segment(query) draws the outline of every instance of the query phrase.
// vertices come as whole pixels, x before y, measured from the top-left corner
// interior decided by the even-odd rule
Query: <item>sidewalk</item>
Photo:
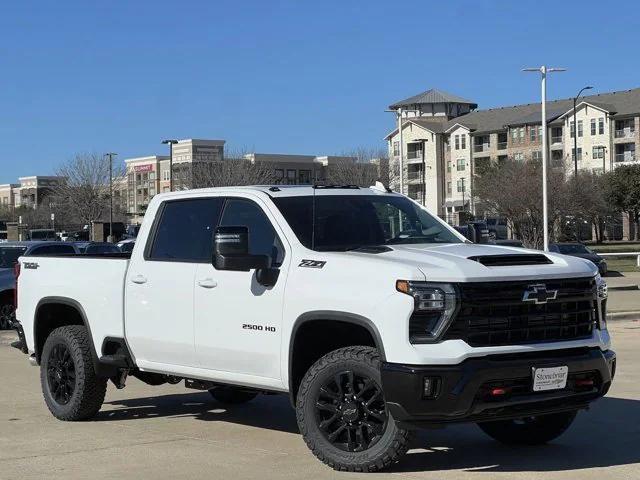
[[[609,297],[607,307],[610,319],[621,320],[640,320],[640,272],[625,272],[621,273],[613,272],[610,276],[604,277],[609,287]]]

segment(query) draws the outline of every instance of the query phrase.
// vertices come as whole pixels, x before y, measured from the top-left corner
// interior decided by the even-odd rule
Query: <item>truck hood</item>
[[[457,244],[431,244],[397,245],[390,246],[391,250],[381,253],[373,253],[347,252],[351,255],[365,255],[386,262],[394,262],[419,269],[424,275],[427,281],[447,282],[503,281],[586,277],[598,274],[597,267],[591,262],[583,259],[552,253],[506,246],[461,243]],[[548,263],[528,264],[521,255],[537,255],[539,259]],[[513,265],[503,265],[512,261]],[[497,265],[490,266],[491,262],[495,264],[497,259]]]

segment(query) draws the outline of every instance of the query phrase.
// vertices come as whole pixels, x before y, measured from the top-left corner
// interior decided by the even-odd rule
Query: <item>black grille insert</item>
[[[460,284],[461,305],[456,317],[445,334],[443,339],[462,339],[473,347],[508,345],[579,339],[591,336],[596,318],[596,293],[595,280],[591,278],[575,279],[508,282],[467,283]],[[532,286],[546,284],[547,291],[558,290],[556,298],[540,304],[523,301],[524,292]]]

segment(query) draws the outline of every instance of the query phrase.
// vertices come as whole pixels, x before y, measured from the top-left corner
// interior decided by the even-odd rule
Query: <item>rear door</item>
[[[281,328],[284,293],[290,258],[281,239],[285,238],[262,203],[246,198],[227,198],[219,226],[247,226],[249,233],[249,253],[271,257],[271,265],[280,269],[278,280],[275,285],[267,288],[257,283],[255,270],[247,271],[220,271],[215,269],[211,262],[198,265],[195,280],[195,338],[196,352],[201,367],[213,370],[274,379],[281,379],[280,364]]]
[[[197,364],[194,349],[193,304],[194,277],[199,263],[210,262],[214,230],[219,218],[223,202],[221,198],[201,197],[182,200],[166,201],[161,205],[145,248],[135,250],[127,275],[126,286],[126,320],[125,324],[127,339],[139,365],[150,368],[158,364],[192,367]]]

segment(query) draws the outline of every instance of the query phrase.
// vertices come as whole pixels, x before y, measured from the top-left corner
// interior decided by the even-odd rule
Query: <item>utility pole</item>
[[[549,251],[548,216],[547,167],[548,160],[547,135],[546,100],[546,79],[547,73],[567,71],[563,68],[549,68],[544,65],[538,68],[526,68],[522,70],[526,72],[539,72],[541,75],[541,112],[542,134],[542,177],[543,207],[543,247],[544,251]]]
[[[103,156],[109,158],[109,177],[110,175],[109,183],[110,187],[109,194],[110,207],[109,228],[109,235],[107,239],[108,242],[114,242],[113,231],[113,157],[117,155],[117,153],[109,152]]]
[[[178,143],[178,141],[174,139],[167,139],[160,142],[163,144],[168,144],[170,149],[169,168],[169,191],[173,191],[173,145],[177,143]]]
[[[578,131],[577,114],[576,110],[577,106],[577,101],[580,96],[584,90],[588,90],[594,88],[591,86],[586,86],[581,89],[573,100],[574,137],[574,175],[578,175],[578,152],[577,143]]]

